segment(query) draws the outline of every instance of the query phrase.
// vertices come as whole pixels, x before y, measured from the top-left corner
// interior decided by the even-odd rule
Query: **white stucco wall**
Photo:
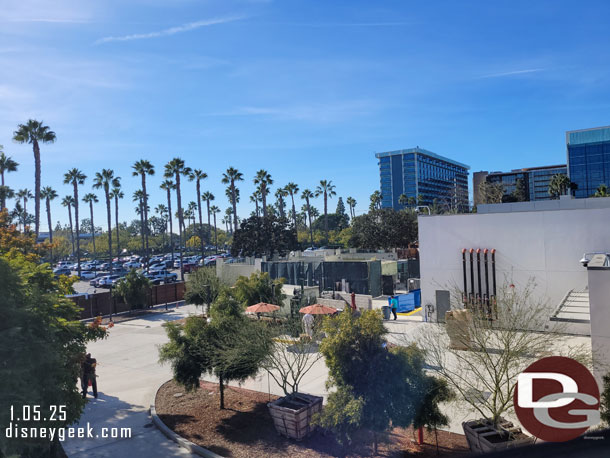
[[[591,334],[595,376],[601,385],[603,375],[610,372],[610,268],[598,269],[600,270],[588,269],[589,298],[591,322]]]
[[[587,284],[587,271],[579,262],[585,252],[610,252],[610,237],[607,232],[610,221],[610,208],[588,208],[582,209],[477,214],[422,216],[418,217],[419,229],[422,304],[434,303],[436,289],[452,289],[451,284],[462,288],[463,282],[461,249],[496,248],[496,265],[498,286],[505,280],[518,285],[526,284],[529,278],[533,278],[537,284],[536,293],[540,298],[547,298],[550,309],[556,307],[569,289],[583,290]]]

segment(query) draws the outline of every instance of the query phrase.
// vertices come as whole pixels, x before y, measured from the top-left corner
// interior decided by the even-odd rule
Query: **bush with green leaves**
[[[119,281],[112,292],[113,296],[121,298],[130,308],[131,310],[144,308],[146,306],[151,284],[149,279],[134,269],[132,269],[128,274]]]
[[[234,296],[246,307],[262,302],[282,306],[286,296],[282,291],[282,287],[285,281],[284,278],[272,280],[268,272],[254,272],[248,277],[243,276],[239,277],[235,285]]]
[[[169,322],[165,325],[169,342],[160,348],[160,361],[170,363],[173,369],[174,379],[188,390],[198,389],[200,377],[206,373],[218,377],[220,396],[220,408],[224,410],[224,385],[231,381],[242,381],[256,374],[272,348],[271,335],[263,324],[244,316],[241,304],[224,289],[218,296],[210,309],[211,321],[195,316],[187,318],[185,324]]]
[[[216,271],[214,267],[203,267],[190,274],[185,286],[185,302],[197,305],[210,305],[216,300],[223,286],[220,280],[216,275]]]
[[[603,390],[601,394],[600,410],[600,414],[601,420],[605,423],[607,427],[610,427],[610,372],[603,377]]]

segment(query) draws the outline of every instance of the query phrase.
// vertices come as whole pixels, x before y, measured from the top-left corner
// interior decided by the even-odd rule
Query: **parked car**
[[[71,274],[71,269],[64,267],[60,267],[62,268],[57,268],[53,270],[53,273],[55,277],[57,277],[61,275],[65,275],[70,276]]]
[[[122,267],[126,269],[135,269],[140,268],[140,262],[132,261],[130,261],[123,264]]]
[[[182,268],[182,271],[185,273],[189,273],[194,271],[198,269],[200,267],[199,264],[191,262],[187,263],[186,262]]]
[[[80,275],[81,280],[88,280],[93,279],[97,277],[97,273],[94,271],[88,270],[84,270],[86,271],[81,271],[81,277]]]
[[[111,274],[113,275],[108,275],[100,278],[100,279],[98,283],[98,287],[110,287],[114,284],[113,283],[114,280],[122,278],[122,276],[117,274]]]
[[[149,273],[148,275],[151,275],[160,278],[167,283],[177,281],[178,277],[177,273],[173,273],[164,269],[160,270],[157,270]]]
[[[110,264],[106,262],[104,263],[103,263],[99,266],[100,270],[104,270],[104,271],[108,270],[110,265],[108,265]]]

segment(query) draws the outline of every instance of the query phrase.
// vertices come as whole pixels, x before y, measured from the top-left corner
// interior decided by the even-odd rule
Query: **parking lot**
[[[79,294],[84,293],[88,294],[92,294],[96,292],[105,291],[109,291],[109,288],[102,288],[104,287],[97,288],[90,285],[90,280],[80,280],[73,285],[75,292]],[[180,269],[168,269],[169,273],[174,273],[178,276],[178,280],[180,280]],[[71,274],[75,276],[78,274],[75,272]],[[138,269],[138,271],[142,272],[142,269]],[[185,274],[185,278],[189,274]],[[105,275],[109,273],[104,273]]]

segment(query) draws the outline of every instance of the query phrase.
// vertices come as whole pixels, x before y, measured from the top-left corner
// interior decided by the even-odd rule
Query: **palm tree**
[[[190,201],[187,207],[188,217],[186,218],[190,221],[192,218],[193,233],[195,233],[195,224],[196,224],[195,220],[195,216],[196,216],[195,212],[197,209],[197,203],[193,201]]]
[[[230,219],[226,216],[222,218],[220,222],[225,225],[225,230],[228,235],[229,233],[229,225]]]
[[[0,202],[1,202],[5,203],[1,206],[0,205],[0,210],[5,209],[6,209],[6,200],[14,197],[15,193],[14,194],[14,190],[7,186],[4,186],[0,185]]]
[[[310,237],[311,241],[311,245],[313,248],[314,243],[313,236],[312,224],[311,211],[310,199],[314,198],[315,194],[311,191],[308,189],[304,189],[301,195],[301,198],[305,200],[306,204],[306,212],[308,217],[309,223]]]
[[[398,199],[398,203],[404,207],[408,204],[409,200],[409,199],[406,194],[402,193],[403,194],[400,194]]]
[[[52,221],[51,214],[50,201],[58,197],[57,193],[54,189],[49,186],[41,188],[41,198],[45,199],[48,226],[49,230],[49,241],[51,245],[50,250],[50,259],[53,263],[53,249],[52,245],[53,241],[53,234]]]
[[[103,189],[106,203],[108,237],[108,253],[109,265],[112,266],[112,229],[111,206],[111,199],[114,195],[113,192],[111,196],[111,186],[114,186],[116,181],[117,188],[120,184],[120,177],[114,177],[114,171],[110,169],[104,169],[100,172],[96,172],[94,179],[93,188],[96,189]],[[117,221],[117,241],[118,239],[118,219]],[[119,253],[117,253],[117,257],[119,257]],[[120,194],[120,189],[118,191]]]
[[[72,213],[72,208],[74,205],[74,198],[68,195],[63,198],[61,204],[68,209],[69,217],[69,222],[71,239],[72,249],[72,255],[75,251],[74,236],[73,224]]]
[[[382,197],[381,193],[378,189],[371,194],[370,199],[370,210],[374,210],[379,209],[381,205]]]
[[[243,181],[243,174],[233,167],[229,167],[223,175],[222,182],[224,184],[229,184],[229,187],[231,195],[231,201],[233,209],[234,225],[236,229],[238,227],[237,212],[237,205],[238,191],[235,185],[236,181]]]
[[[549,187],[548,192],[554,199],[559,198],[559,196],[564,195],[572,188],[572,183],[567,175],[561,174],[555,174],[551,179],[549,183]]]
[[[277,206],[279,210],[280,215],[281,219],[285,217],[285,200],[284,200],[288,195],[289,194],[285,187],[283,188],[278,188],[275,193],[275,196],[277,200]]]
[[[27,210],[27,201],[32,198],[34,197],[29,189],[25,188],[20,190],[16,193],[16,194],[17,199],[22,199],[23,201],[23,211],[22,215],[23,231],[25,232],[26,228]],[[21,221],[20,224],[21,226]]]
[[[260,215],[259,209],[259,205],[260,188],[257,187],[257,188],[250,197],[250,202],[255,203],[255,212],[257,217],[261,216]]]
[[[140,217],[140,232],[142,244],[142,252],[146,252],[145,238],[145,234],[147,231],[145,227],[144,214],[145,216],[144,202],[145,198],[142,190],[136,190],[133,194],[133,201],[138,203],[138,206],[136,208],[136,212]]]
[[[120,256],[121,251],[120,248],[120,239],[119,208],[119,199],[124,198],[124,194],[121,189],[120,177],[117,177],[112,180],[112,188],[110,192],[110,198],[114,199],[115,205],[115,217],[116,231],[117,253],[117,260]],[[112,265],[112,256],[109,251],[109,255],[110,265]]]
[[[216,214],[220,212],[220,209],[216,206],[215,205],[211,207],[210,211],[212,212],[213,216],[214,228],[215,240],[216,254],[218,251],[218,246],[217,229],[217,225]]]
[[[144,226],[145,230],[144,234],[145,240],[145,257],[144,255],[146,271],[148,269],[149,248],[148,231],[148,196],[146,186],[146,174],[151,176],[155,174],[154,166],[147,160],[142,159],[134,163],[132,167],[133,169],[132,176],[141,176],[143,200],[144,220]]]
[[[269,193],[268,186],[273,184],[273,180],[270,175],[266,170],[262,169],[256,173],[253,183],[260,186],[260,190],[262,202],[263,217],[266,218],[267,216],[267,205],[266,198]]]
[[[328,198],[331,198],[336,195],[335,187],[330,180],[320,180],[320,184],[316,187],[315,196],[323,195],[324,201],[324,226],[327,239],[328,237]]]
[[[161,185],[160,188],[166,190],[167,196],[167,200],[168,216],[170,231],[169,235],[171,250],[171,260],[174,261],[174,255],[173,232],[173,222],[171,202],[171,190],[175,189],[175,185],[173,181],[169,180],[164,180]]]
[[[6,199],[10,194],[5,185],[5,172],[9,173],[17,171],[19,164],[10,157],[5,155],[2,145],[0,145],[0,169],[1,183],[2,189],[6,191],[0,197],[0,210],[6,208]]]
[[[355,217],[355,207],[357,203],[355,199],[352,197],[348,197],[346,200],[350,210],[350,215],[352,219]]]
[[[201,188],[200,186],[201,180],[208,178],[208,174],[199,169],[194,169],[189,177],[191,181],[195,180],[196,184],[197,202],[198,217],[199,223],[199,228],[197,232],[200,238],[200,242],[201,256],[204,257],[204,247],[202,229],[203,225],[202,220],[201,193]]]
[[[206,201],[207,205],[208,230],[208,238],[210,244],[211,242],[211,231],[210,210],[210,202],[214,200],[216,198],[215,197],[211,192],[207,191],[200,196]]]
[[[234,228],[231,222],[232,212],[232,207],[228,207],[225,211],[225,215],[229,225],[230,234],[233,234]]]
[[[596,190],[594,197],[610,197],[610,194],[608,193],[608,189],[607,185],[603,184],[600,184]]]
[[[16,131],[13,134],[13,140],[19,143],[27,143],[32,144],[35,163],[35,233],[37,238],[39,231],[40,207],[41,174],[40,143],[53,143],[56,139],[56,134],[41,122],[31,119],[25,124],[19,124]]]
[[[98,203],[99,201],[96,195],[92,193],[88,193],[82,198],[83,202],[88,203],[90,208],[91,225],[92,231],[93,254],[93,258],[96,258],[95,235],[95,230],[93,214],[93,203]]]
[[[78,277],[81,277],[80,254],[80,242],[79,238],[80,234],[79,229],[79,209],[78,186],[84,184],[86,177],[83,172],[76,168],[71,168],[68,172],[64,174],[64,184],[72,184],[73,186],[74,205],[75,213],[76,244],[77,264],[77,269]]]
[[[416,198],[412,196],[408,198],[408,205],[413,208],[416,204]]]
[[[299,191],[299,187],[296,183],[290,182],[286,185],[285,189],[290,195],[292,203],[292,213],[293,223],[296,231],[297,226],[296,211],[294,197]]]
[[[181,272],[181,280],[184,281],[184,269],[182,269],[183,263],[183,250],[182,229],[184,224],[183,219],[183,212],[181,200],[181,195],[180,182],[181,176],[189,176],[191,172],[191,169],[185,166],[184,160],[178,158],[174,158],[165,165],[165,178],[174,178],[176,189],[178,218],[179,220],[179,248]]]
[[[164,227],[165,227],[163,234],[163,246],[167,246],[166,240],[166,236],[168,228],[168,220],[167,216],[168,212],[168,208],[164,204],[160,204],[155,207],[155,212],[160,215],[160,216],[165,223]]]

